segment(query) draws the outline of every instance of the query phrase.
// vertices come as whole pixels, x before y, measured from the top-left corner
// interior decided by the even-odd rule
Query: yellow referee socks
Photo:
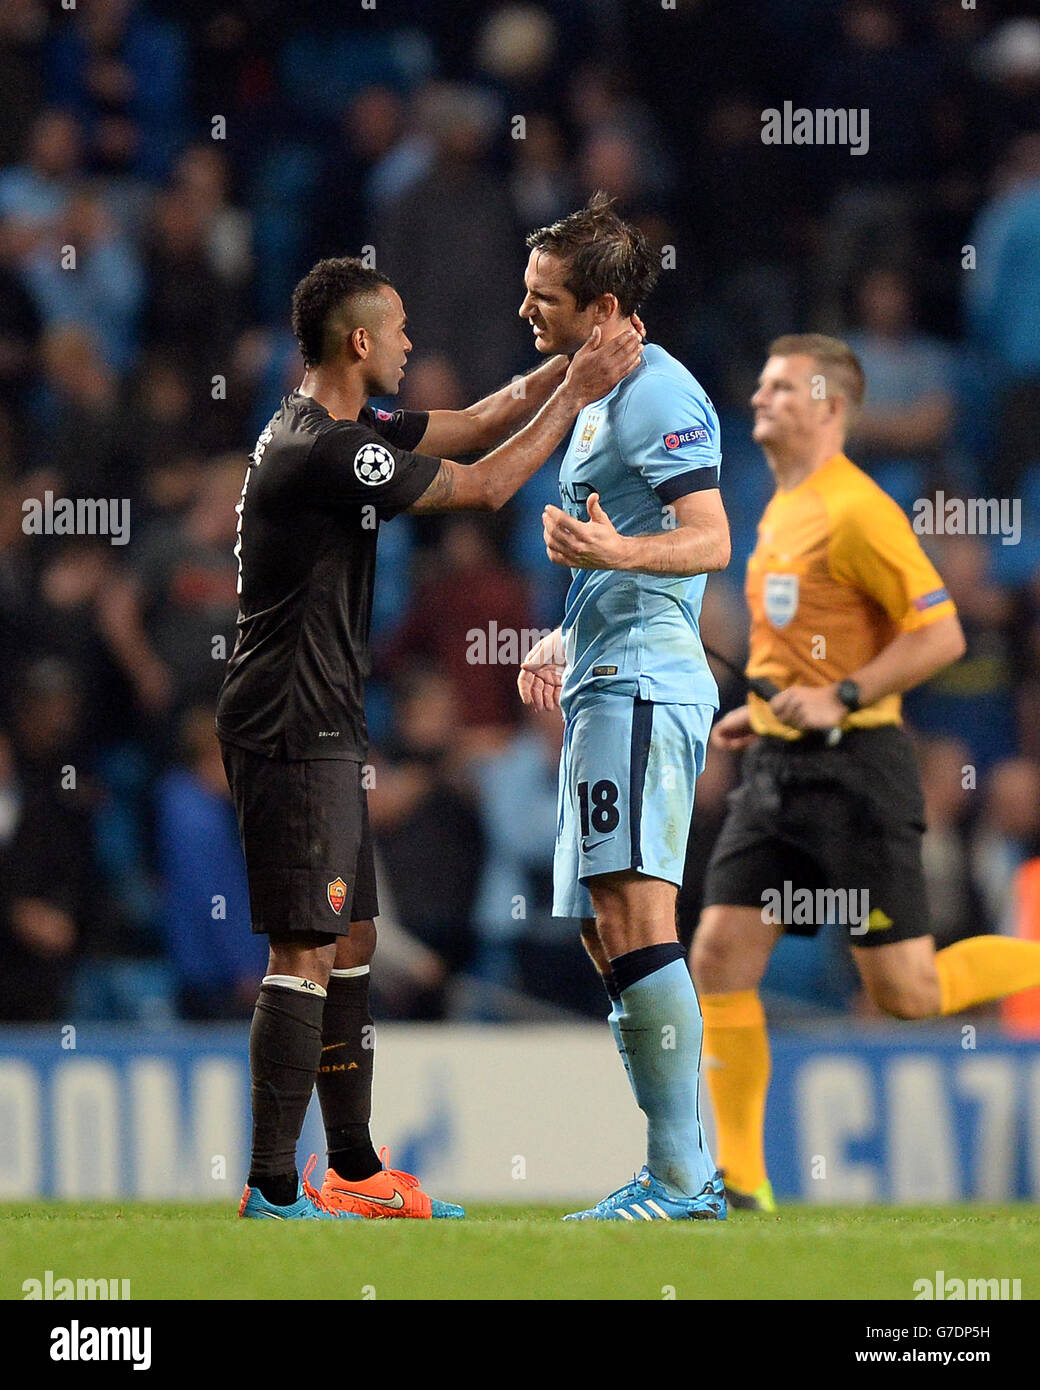
[[[717,1126],[717,1166],[724,1171],[726,1186],[751,1194],[767,1179],[764,1152],[764,1116],[771,1066],[765,1016],[757,989],[738,992],[699,996],[704,1023],[704,1064]]]
[[[938,952],[935,958],[940,984],[941,1014],[946,1015],[1040,985],[1040,943],[997,935],[973,937],[956,943]]]

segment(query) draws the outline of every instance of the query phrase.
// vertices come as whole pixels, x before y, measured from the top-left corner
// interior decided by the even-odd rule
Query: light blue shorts
[[[631,696],[596,692],[581,696],[568,711],[559,774],[558,823],[554,862],[554,916],[590,918],[595,916],[586,880],[597,875],[634,869],[647,876],[682,885],[696,778],[704,767],[706,744],[716,710],[710,705],[661,704]]]

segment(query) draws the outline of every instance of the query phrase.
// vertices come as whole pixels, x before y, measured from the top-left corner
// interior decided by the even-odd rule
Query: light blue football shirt
[[[577,417],[559,469],[562,508],[585,522],[589,493],[598,492],[601,506],[619,532],[629,536],[663,531],[676,523],[668,505],[689,493],[718,487],[721,462],[719,422],[711,401],[691,373],[661,347],[647,343],[640,366],[600,400],[585,407]],[[562,628],[568,662],[561,698],[565,709],[583,691],[604,690],[669,703],[718,705],[718,688],[706,661],[699,633],[699,612],[707,576],[651,576],[626,572],[573,569]]]

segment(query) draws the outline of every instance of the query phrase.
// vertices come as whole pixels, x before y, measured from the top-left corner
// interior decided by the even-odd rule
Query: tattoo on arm
[[[442,510],[450,510],[455,492],[457,465],[453,460],[441,460],[439,469],[427,489],[407,510],[412,513],[436,512]]]

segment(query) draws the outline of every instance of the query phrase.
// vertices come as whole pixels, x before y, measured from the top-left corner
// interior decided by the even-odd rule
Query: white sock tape
[[[262,981],[262,985],[271,985],[323,998],[327,998],[327,991],[315,982],[299,977],[277,974],[265,976]]]
[[[350,968],[338,969],[334,969],[330,972],[332,977],[345,978],[357,977],[370,973],[370,965],[367,964]]]

